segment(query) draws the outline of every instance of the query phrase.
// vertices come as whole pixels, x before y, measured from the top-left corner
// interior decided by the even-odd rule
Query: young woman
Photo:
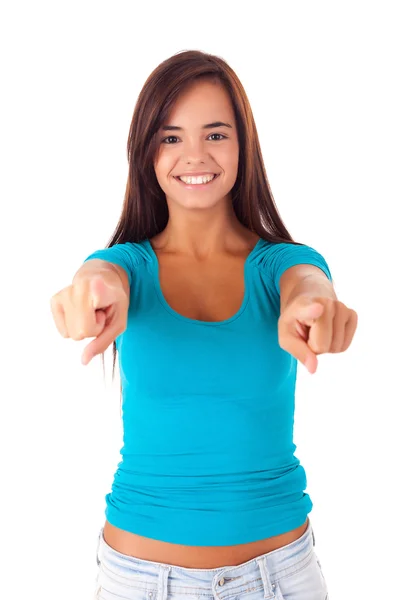
[[[313,505],[306,490],[306,473],[294,453],[293,426],[297,361],[314,373],[318,354],[347,350],[356,330],[357,314],[337,300],[327,262],[315,249],[292,240],[279,215],[267,179],[251,109],[243,87],[232,69],[218,56],[186,50],[161,63],[147,79],[135,107],[128,140],[129,173],[122,215],[108,246],[89,255],[68,286],[52,298],[53,315],[60,334],[78,340],[93,336],[82,357],[84,365],[113,343],[113,373],[118,350],[123,405],[124,444],[110,493],[106,495],[106,521],[99,534],[97,556],[99,568],[95,598],[158,600],[198,597],[311,600],[328,599],[327,585],[314,548],[315,539],[308,515]]]

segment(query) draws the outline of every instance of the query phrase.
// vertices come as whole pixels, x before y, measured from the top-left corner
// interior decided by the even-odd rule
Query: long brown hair
[[[287,242],[298,244],[291,237],[280,216],[271,191],[262,156],[256,127],[249,101],[242,85],[234,71],[221,57],[196,50],[180,51],[158,65],[148,77],[137,99],[129,131],[127,146],[129,170],[121,216],[114,232],[106,247],[127,242],[137,242],[154,237],[166,227],[169,215],[165,194],[158,183],[153,166],[157,148],[156,135],[176,99],[187,86],[200,79],[222,84],[230,95],[235,115],[239,144],[239,161],[237,178],[231,193],[233,207],[239,221],[258,236],[272,242]],[[114,378],[117,349],[113,341],[113,365],[112,378]],[[104,369],[104,352],[102,356]]]

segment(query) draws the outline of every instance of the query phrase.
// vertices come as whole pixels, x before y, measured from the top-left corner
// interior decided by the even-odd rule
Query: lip
[[[215,176],[212,181],[205,184],[187,184],[183,182],[183,181],[179,179],[179,176],[174,176],[177,182],[186,188],[192,190],[197,189],[201,190],[211,186],[218,178],[220,174],[208,173],[206,174],[211,174],[215,175]],[[195,176],[194,174],[191,176]]]
[[[174,177],[189,176],[196,176],[215,175],[219,175],[219,173],[211,172],[185,172]]]

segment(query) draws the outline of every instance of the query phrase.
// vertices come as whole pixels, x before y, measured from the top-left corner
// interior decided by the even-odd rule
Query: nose
[[[182,145],[182,156],[183,162],[188,162],[193,163],[200,162],[204,162],[208,154],[208,150],[206,147],[206,141],[202,140],[193,140],[195,139],[186,141]]]

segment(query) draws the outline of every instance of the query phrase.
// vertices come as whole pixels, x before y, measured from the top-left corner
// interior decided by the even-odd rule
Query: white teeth
[[[209,182],[213,180],[216,176],[217,175],[211,175],[207,176],[203,176],[193,177],[187,176],[178,177],[180,180],[187,184],[204,184]]]

